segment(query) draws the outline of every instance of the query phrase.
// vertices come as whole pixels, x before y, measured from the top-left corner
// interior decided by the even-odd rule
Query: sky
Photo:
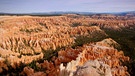
[[[29,13],[46,12],[52,12],[61,11],[65,12],[69,11],[76,12],[95,12],[99,13],[108,12],[118,12],[131,11],[135,11],[135,0],[0,0],[0,12],[9,13]]]

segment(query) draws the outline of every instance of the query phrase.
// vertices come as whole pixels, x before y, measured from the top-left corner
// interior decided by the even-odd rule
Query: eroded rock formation
[[[78,71],[77,68],[77,66],[84,67],[86,62],[88,64],[90,63],[87,61],[92,60],[97,60],[100,64],[100,61],[105,64],[108,65],[111,70],[109,71],[111,71],[111,75],[115,76],[116,74],[116,76],[120,75],[124,76],[122,75],[129,75],[128,71],[127,73],[127,68],[126,66],[122,66],[122,62],[129,61],[129,57],[125,57],[122,51],[119,52],[115,49],[111,47],[107,47],[102,45],[96,44],[87,44],[89,45],[84,45],[83,48],[82,52],[79,55],[76,59],[77,60],[73,60],[67,64],[67,66],[65,67],[61,64],[60,70],[61,68],[61,73],[63,73],[63,70],[67,71],[67,74],[70,76],[74,75],[73,73]],[[105,70],[103,74],[105,75],[106,74]],[[103,70],[100,68],[98,68],[102,70],[99,71],[101,71]],[[79,75],[83,75],[85,74],[81,74]],[[91,62],[90,64],[92,64]],[[108,75],[110,76],[110,74]],[[107,74],[106,76],[108,76]]]
[[[102,75],[109,76],[120,76],[118,75],[125,76],[130,76],[128,72],[127,71],[127,67],[123,65],[123,62],[127,62],[129,61],[129,57],[124,56],[124,55],[122,51],[117,52],[119,51],[117,50],[112,47],[108,46],[104,46],[103,43],[102,44],[101,46],[98,41],[97,43],[92,43],[84,45],[83,47],[79,47],[75,49],[69,48],[62,50],[58,52],[58,57],[52,57],[51,61],[44,61],[43,63],[39,63],[35,64],[41,69],[47,69],[42,71],[44,72],[45,70],[45,74],[48,76],[83,76],[81,75],[90,76],[98,76]],[[33,74],[35,73],[36,75],[36,72],[33,72]],[[101,41],[102,43],[104,41],[105,40]],[[112,39],[108,39],[108,41],[110,40]],[[25,68],[24,71],[22,72],[25,72]],[[93,72],[92,73],[92,74],[89,73]]]
[[[84,45],[82,46],[75,46],[74,48],[70,48],[76,43],[75,41],[81,36],[88,37],[88,39],[106,37],[107,35],[104,31],[99,28],[111,29],[120,30],[123,28],[130,28],[130,29],[134,28],[135,21],[134,17],[128,18],[117,16],[111,16],[113,15],[107,16],[90,16],[68,15],[63,15],[61,16],[46,17],[18,16],[11,16],[1,17],[0,22],[0,73],[6,72],[11,68],[15,69],[19,67],[23,64],[25,65],[23,69],[19,75],[36,76],[40,75],[43,76],[60,76],[63,71],[67,72],[67,76],[71,75],[80,76],[78,75],[83,75],[88,71],[82,72],[81,73],[82,68],[89,66],[83,70],[94,70],[94,74],[92,75],[99,75],[97,71],[102,73],[106,76],[106,71],[102,70],[105,69],[112,73],[108,73],[107,75],[111,75],[115,76],[120,75],[124,76],[125,75],[130,75],[127,71],[127,67],[121,63],[125,62],[129,60],[129,58],[124,56],[123,52],[113,48],[118,48],[120,45],[116,42],[109,38],[99,42],[95,43],[82,44]],[[31,66],[31,67],[27,66],[34,61],[38,61],[37,62],[33,64],[36,68],[37,70]],[[48,58],[47,54],[48,55],[49,55],[50,60],[43,60]],[[103,68],[102,69],[98,66],[103,66]],[[95,63],[99,65],[94,65],[93,63]],[[60,49],[61,50],[59,51],[56,49]],[[47,52],[51,52],[52,53],[47,53]],[[96,66],[96,68],[92,67]],[[63,47],[65,48],[61,49]],[[54,51],[49,51],[52,50]],[[54,56],[52,55],[55,54]]]

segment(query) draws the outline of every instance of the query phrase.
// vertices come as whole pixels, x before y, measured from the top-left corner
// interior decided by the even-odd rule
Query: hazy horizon
[[[48,0],[50,1],[40,0],[41,1],[37,0],[4,0],[0,1],[0,12],[9,13],[35,13],[42,12],[40,13],[45,12],[71,12],[69,11],[74,12],[94,12],[98,13],[107,12],[118,12],[131,11],[135,11],[135,0],[118,0],[120,1],[114,0],[95,0],[89,1],[91,0],[67,0],[69,1],[65,0]]]

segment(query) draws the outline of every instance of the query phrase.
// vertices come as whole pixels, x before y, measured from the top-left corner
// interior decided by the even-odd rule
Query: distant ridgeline
[[[65,14],[71,14],[84,15],[99,15],[108,14],[120,16],[135,16],[135,11],[131,11],[127,12],[123,12],[111,13],[112,12],[108,13],[103,13],[89,12],[41,12],[37,13],[39,12],[35,13],[4,13],[0,12],[0,15],[12,15],[10,16],[15,15],[21,16],[24,15],[39,16],[59,16]]]

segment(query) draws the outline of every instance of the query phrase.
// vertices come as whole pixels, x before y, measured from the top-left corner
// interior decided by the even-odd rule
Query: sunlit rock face
[[[68,76],[80,76],[84,75],[85,76],[89,76],[90,73],[93,72],[93,76],[97,76],[102,74],[108,76],[114,75],[119,76],[129,75],[127,71],[127,67],[123,65],[122,66],[122,62],[126,62],[130,59],[124,55],[122,51],[118,51],[117,49],[120,45],[116,42],[110,38],[109,39],[101,40],[103,41],[93,43],[87,42],[87,44],[83,44],[80,46],[75,46],[73,49],[72,46],[77,42],[75,42],[80,36],[87,37],[90,39],[94,39],[98,38],[107,37],[107,35],[101,28],[117,30],[121,30],[122,28],[126,28],[131,27],[131,29],[135,27],[133,25],[135,24],[134,18],[132,19],[125,18],[123,21],[124,17],[109,16],[103,15],[105,16],[84,16],[76,15],[71,15],[54,16],[50,17],[40,17],[34,16],[36,17],[28,16],[6,16],[0,17],[0,73],[6,72],[10,70],[11,68],[15,70],[20,67],[21,67],[21,63],[25,65],[19,73],[19,75],[28,76],[62,76],[66,74]],[[30,66],[28,64],[32,63],[33,61],[37,62]],[[64,46],[64,49],[60,49],[63,48]],[[87,71],[90,70],[90,72]],[[56,50],[59,49],[61,50]],[[53,50],[52,52],[50,51]]]
[[[108,76],[112,76],[110,67],[102,62],[95,60],[93,61],[87,61],[84,65],[77,67],[76,71],[73,73],[73,76],[102,76],[100,75]]]
[[[65,16],[53,17],[40,17],[22,16],[8,16],[3,18],[2,18],[0,22],[0,44],[0,53],[2,58],[6,58],[9,64],[11,63],[13,67],[14,66],[15,68],[15,64],[20,65],[18,64],[23,63],[27,64],[30,63],[34,60],[38,60],[43,58],[44,57],[43,52],[44,52],[51,49],[52,50],[56,50],[56,48],[59,48],[71,45],[74,43],[74,40],[76,36],[83,35],[88,36],[90,33],[92,38],[94,34],[101,34],[104,36],[106,35],[104,31],[102,31],[99,27],[93,26],[95,27],[86,27],[82,26],[74,27],[69,26],[72,24],[71,19]]]
[[[0,21],[0,56],[3,60],[5,65],[7,64],[14,68],[19,67],[21,63],[26,64],[28,64],[34,61],[41,59],[43,59],[44,55],[43,51],[44,52],[50,49],[55,50],[56,50],[57,47],[61,47],[73,44],[74,43],[74,39],[72,37],[71,38],[69,33],[67,33],[67,30],[70,28],[65,18],[66,17],[43,17],[45,18],[40,17],[22,16],[6,16],[8,17],[3,17]],[[1,73],[3,67],[7,70],[8,70],[7,67],[4,67],[4,66],[2,67],[1,68]],[[68,25],[62,26],[65,24],[66,24]],[[62,28],[59,30],[57,29]],[[64,21],[60,22],[62,20]]]
[[[120,76],[118,75],[125,76],[130,76],[128,72],[127,71],[127,67],[122,64],[123,62],[127,62],[129,61],[129,57],[124,56],[123,52],[121,51],[117,52],[119,51],[115,49],[111,46],[105,44],[103,45],[104,40],[102,41],[102,45],[99,44],[100,42],[95,43],[91,43],[81,46],[83,47],[78,47],[75,49],[71,49],[73,48],[69,47],[64,50],[60,50],[58,53],[58,57],[52,57],[51,61],[47,61],[46,59],[43,63],[38,63],[37,61],[36,66],[41,69],[43,70],[39,72],[38,71],[34,71],[33,69],[29,67],[25,67],[23,70],[22,74],[30,76],[31,74],[36,76],[38,74],[42,74],[46,76],[102,76],[100,75],[109,76]],[[108,41],[112,39],[104,39]],[[32,73],[29,73],[30,72]],[[45,73],[42,73],[43,72]]]
[[[86,76],[84,75],[88,76],[91,75],[89,76],[93,76],[95,75],[100,76],[102,74],[106,76],[123,75],[121,76],[125,75],[129,75],[128,71],[127,73],[127,68],[126,66],[122,66],[122,62],[129,61],[129,57],[125,57],[122,51],[118,52],[118,50],[117,50],[112,47],[108,47],[103,45],[100,45],[97,43],[93,44],[88,44],[83,46],[82,48],[83,48],[81,53],[80,53],[76,59],[77,60],[73,60],[66,65],[68,66],[63,66],[63,64],[60,65],[60,72],[61,70],[60,75],[62,76],[64,74],[68,74],[70,76]],[[94,70],[92,74],[90,74],[90,73],[92,69]],[[80,69],[85,67],[87,66],[88,67],[84,69]],[[88,73],[88,69],[90,70]],[[105,40],[101,41],[102,42]],[[94,60],[96,61],[91,61]],[[89,64],[89,68],[88,66]],[[95,65],[95,69],[94,67]],[[99,73],[98,71],[99,69]],[[96,65],[97,64],[99,65]],[[103,67],[100,67],[101,66]],[[84,71],[85,70],[87,71]]]
[[[100,45],[110,47],[114,47],[116,49],[120,48],[120,46],[117,42],[110,38],[106,39],[105,39],[101,41],[96,43],[96,45]]]

